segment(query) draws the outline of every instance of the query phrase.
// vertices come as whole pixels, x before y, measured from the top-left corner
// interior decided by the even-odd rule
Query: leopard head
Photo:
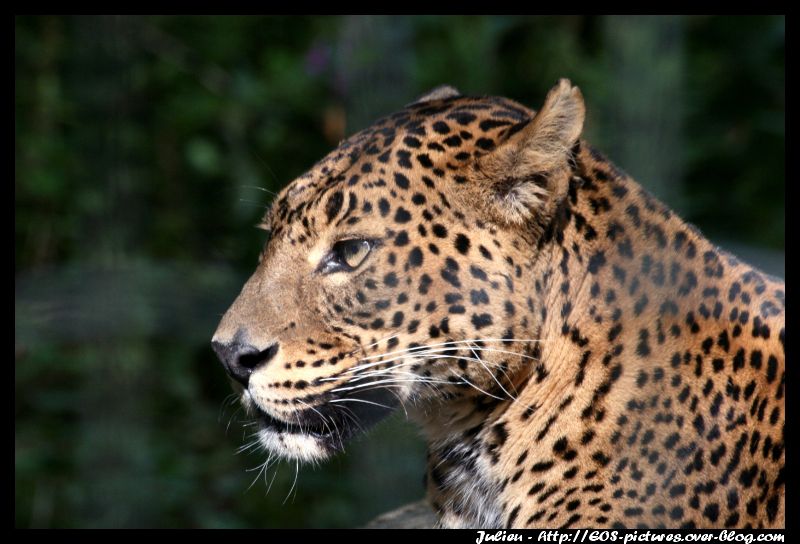
[[[464,403],[490,405],[536,377],[536,343],[528,340],[541,322],[547,301],[537,299],[533,288],[543,270],[537,265],[562,201],[567,197],[575,153],[584,119],[584,104],[579,90],[564,79],[550,92],[538,113],[506,98],[464,98],[450,86],[437,89],[400,111],[355,134],[279,194],[261,223],[271,234],[260,255],[257,268],[222,319],[211,343],[240,394],[243,404],[257,422],[259,440],[266,449],[283,457],[307,461],[319,461],[342,449],[347,440],[402,405],[420,417],[444,425],[458,418]]]

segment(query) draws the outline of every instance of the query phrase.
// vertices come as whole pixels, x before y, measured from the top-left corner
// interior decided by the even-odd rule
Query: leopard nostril
[[[259,350],[255,347],[251,345],[234,342],[227,344],[216,342],[212,342],[212,347],[222,362],[228,374],[234,379],[246,387],[248,384],[250,376],[255,369],[271,360],[278,351],[278,343],[275,343],[263,350]]]
[[[260,365],[269,362],[277,352],[278,348],[278,344],[274,343],[267,348],[259,352],[253,353],[244,353],[240,356],[238,361],[239,365],[252,371],[253,370]]]

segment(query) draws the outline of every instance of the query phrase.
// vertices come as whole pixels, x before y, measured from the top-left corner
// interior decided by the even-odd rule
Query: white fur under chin
[[[317,462],[328,458],[329,455],[326,448],[321,444],[319,439],[313,436],[303,434],[278,432],[268,429],[261,429],[258,434],[259,440],[263,447],[268,451],[286,459],[298,460],[302,462]]]
[[[270,429],[259,429],[258,434],[259,441],[266,451],[286,459],[297,460],[303,462],[317,462],[327,459],[330,455],[326,448],[317,437],[305,434],[280,432]],[[249,390],[244,390],[240,399],[247,412],[252,414],[256,409],[256,402],[252,397]]]

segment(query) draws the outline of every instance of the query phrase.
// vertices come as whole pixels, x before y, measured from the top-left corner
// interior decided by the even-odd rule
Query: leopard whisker
[[[267,458],[264,463],[258,466],[251,469],[245,469],[249,472],[258,469],[259,471],[254,479],[248,487],[247,490],[251,489],[263,472],[265,474],[271,464],[277,463],[277,458],[273,454],[269,454]]]
[[[480,357],[476,353],[474,348],[470,347],[471,350],[477,361],[486,371],[498,385],[503,391],[507,395],[515,401],[517,399],[507,391],[500,382],[495,376],[489,369]]]
[[[274,482],[278,472],[277,466],[270,481],[267,487],[265,494],[265,496],[268,495]],[[264,479],[266,485],[266,481],[267,473],[265,469],[264,474]]]
[[[297,398],[296,401],[304,406],[309,409],[315,412],[320,417],[323,424],[325,428],[329,434],[333,434],[333,432],[328,424],[328,419],[318,410],[312,406]],[[331,418],[330,422],[335,426],[335,422]],[[338,428],[336,430],[339,434]]]
[[[225,397],[222,402],[220,408],[218,415],[218,422],[220,422],[225,415],[225,411],[226,411],[228,407],[232,407],[237,401],[239,396],[235,393],[231,393]]]
[[[414,357],[425,359],[447,359],[473,361],[480,362],[485,365],[500,366],[499,363],[489,362],[484,362],[472,357],[464,357],[456,355],[439,355],[448,349],[438,349],[436,350],[430,350],[414,354]],[[373,370],[366,370],[381,364],[386,364],[407,358],[404,356],[377,363],[372,363],[362,366],[359,373],[354,373],[354,377],[349,379],[341,383],[348,383],[356,381],[365,377],[371,376],[384,370],[385,369]],[[398,368],[415,364],[419,364],[419,361],[410,361],[395,365],[389,366],[385,370]],[[514,352],[497,351],[501,353],[507,353],[538,361],[539,359]],[[320,381],[335,381],[341,379],[337,377],[335,378],[324,378]],[[484,348],[473,348],[478,351],[484,351]]]
[[[419,383],[435,383],[450,384],[454,383],[446,380],[436,380],[424,377],[411,373],[404,374],[412,374],[417,379],[407,380],[394,380],[398,382],[403,381],[409,381]],[[502,398],[485,391],[462,376],[458,376],[461,381],[481,393],[498,400],[503,400]],[[449,356],[435,356],[433,357],[426,357],[426,359],[450,359],[474,361],[483,362],[478,359],[465,357]],[[387,375],[393,374],[392,370],[413,363],[404,363],[386,370]],[[498,384],[509,397],[516,400],[516,398],[505,390],[502,385],[498,381]],[[361,385],[366,386],[378,384],[386,382],[377,381],[379,382],[370,382],[366,384]],[[484,363],[484,367],[491,375],[491,373]],[[351,381],[354,381],[362,378],[360,376]],[[352,386],[356,388],[360,386]]]
[[[380,407],[385,408],[390,410],[392,408],[388,406],[380,403],[379,403],[362,399],[345,398],[341,399],[333,399],[327,402],[335,403],[348,402],[358,402],[373,405]]]
[[[229,431],[231,424],[238,413],[242,410],[242,406],[240,405],[232,414],[228,420],[228,422],[225,429],[225,434],[227,435]]]
[[[395,332],[395,333],[380,339],[374,342],[362,347],[362,350],[366,352],[367,349],[371,348],[380,344],[383,342],[387,342],[390,340],[399,336],[399,332]]]
[[[425,381],[428,381],[428,379],[421,379],[397,380],[392,379],[362,384],[349,387],[345,387],[333,389],[329,392],[341,392],[362,389],[366,387],[375,386],[387,383],[417,383]],[[452,383],[445,381],[440,381],[436,383]]]
[[[410,352],[424,348],[430,348],[444,346],[450,346],[482,342],[489,342],[493,341],[500,342],[508,342],[531,343],[544,342],[540,340],[506,339],[490,338],[480,339],[452,340],[438,343],[412,347],[393,351],[382,354],[378,354],[364,357],[360,360],[370,360],[382,357]]]
[[[342,405],[338,405],[336,404],[332,407],[341,411],[341,412],[358,430],[358,432],[362,433],[366,431],[355,414],[349,407]],[[344,438],[343,434],[338,435],[341,450],[344,449]]]
[[[393,365],[383,369],[372,370],[360,373],[340,383],[353,383],[369,377],[384,375],[393,375],[397,374],[396,370],[402,368],[421,363],[417,360],[412,360]],[[463,357],[455,355],[439,355],[434,350],[430,354],[422,352],[414,356],[426,360],[449,359],[458,360],[475,361],[476,359],[469,357]],[[415,377],[419,377],[419,375],[412,373],[405,373]],[[340,378],[332,378],[327,381],[337,380]],[[404,359],[404,357],[392,359],[399,360]],[[495,365],[498,363],[489,363]]]
[[[402,386],[411,381],[429,386],[438,392],[437,383],[433,382],[414,380],[387,380],[386,382],[382,382],[378,386],[374,383],[364,384],[362,386],[361,392],[364,392],[382,389],[396,396],[399,402],[403,405],[404,401],[394,390],[394,388]],[[452,382],[441,382],[444,383],[452,384]],[[405,416],[408,416],[407,411]]]
[[[285,504],[286,502],[292,494],[293,491],[295,491],[295,487],[297,483],[299,476],[299,460],[295,460],[295,477],[291,487],[287,495],[282,504]]]
[[[252,185],[239,185],[241,186],[239,187],[259,190],[265,192],[270,195],[274,197],[278,196],[276,192],[270,190],[263,187]]]
[[[249,436],[255,439],[241,446],[235,451],[235,455],[238,455],[244,452],[255,448],[261,444],[258,438],[257,433],[254,433]]]

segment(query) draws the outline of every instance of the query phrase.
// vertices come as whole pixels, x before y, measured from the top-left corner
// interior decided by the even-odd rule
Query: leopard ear
[[[455,87],[448,85],[441,85],[429,91],[417,99],[412,103],[420,103],[462,96],[460,92]]]
[[[561,79],[558,84],[550,90],[541,109],[528,124],[500,144],[491,152],[479,158],[474,165],[477,184],[490,203],[494,217],[508,224],[522,224],[535,217],[539,218],[553,211],[560,197],[566,194],[569,178],[569,161],[574,146],[580,137],[585,117],[585,107],[581,92],[566,79]]]

